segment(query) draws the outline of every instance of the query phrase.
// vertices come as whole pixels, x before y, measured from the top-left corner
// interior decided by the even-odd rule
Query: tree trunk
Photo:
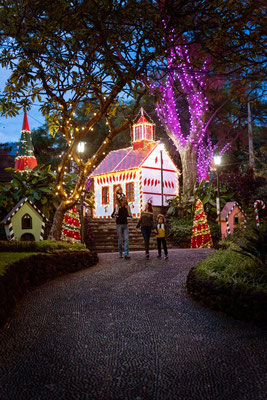
[[[184,147],[179,149],[179,153],[181,158],[182,168],[183,187],[183,191],[184,195],[186,192],[186,197],[190,197],[193,191],[193,188],[196,182],[197,178],[197,149],[191,144],[193,143],[189,143]],[[186,191],[189,190],[188,194]]]
[[[249,154],[249,166],[254,169],[255,169],[254,148],[253,147],[253,135],[252,130],[251,115],[250,102],[248,102],[248,136]]]
[[[61,201],[61,202],[55,213],[53,220],[52,226],[49,234],[48,239],[59,240],[60,240],[64,215],[67,209],[66,204],[65,202]]]

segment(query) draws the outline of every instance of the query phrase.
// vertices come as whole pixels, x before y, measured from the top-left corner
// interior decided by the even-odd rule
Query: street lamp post
[[[220,235],[221,233],[221,218],[220,201],[220,189],[219,172],[219,168],[221,164],[221,155],[215,155],[214,158],[214,163],[216,167],[217,181],[217,196],[216,200],[217,210],[217,214],[219,219]]]
[[[81,198],[81,243],[84,243],[84,209],[83,205],[84,201],[84,194],[82,191]],[[77,147],[77,151],[82,155],[84,153],[85,147],[85,142],[79,142]]]
[[[160,143],[158,147],[158,148],[160,152],[160,157],[161,173],[161,208],[162,208],[161,212],[163,213],[164,200],[163,185],[163,156],[164,144],[162,143]]]

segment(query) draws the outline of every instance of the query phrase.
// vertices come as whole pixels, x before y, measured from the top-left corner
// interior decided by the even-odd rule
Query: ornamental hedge
[[[263,291],[259,291],[244,285],[238,284],[234,285],[226,282],[220,281],[214,277],[207,277],[205,278],[198,273],[195,266],[190,271],[188,275],[186,285],[188,294],[202,305],[217,311],[223,312],[230,316],[240,320],[252,323],[262,328],[267,328],[267,293]]]
[[[57,277],[84,269],[97,264],[98,260],[97,254],[87,250],[69,251],[58,251],[48,254],[37,254],[8,265],[5,270],[5,274],[0,277],[0,327],[4,324],[19,300],[31,289]]]

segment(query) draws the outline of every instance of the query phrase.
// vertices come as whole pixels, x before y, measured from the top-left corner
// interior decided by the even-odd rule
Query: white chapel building
[[[132,146],[130,147],[112,151],[107,155],[91,175],[94,180],[95,206],[93,213],[95,218],[110,218],[115,206],[115,191],[118,186],[122,187],[123,192],[126,196],[132,212],[132,217],[139,217],[141,212],[144,208],[146,202],[151,202],[153,206],[167,206],[167,200],[179,195],[179,180],[180,172],[161,142],[155,140],[155,125],[145,113],[142,107],[131,129],[132,139]]]

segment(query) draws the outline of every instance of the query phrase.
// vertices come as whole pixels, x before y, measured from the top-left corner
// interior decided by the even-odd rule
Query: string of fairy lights
[[[64,175],[68,169],[66,164],[74,159],[79,167],[84,166],[83,172],[86,177],[89,169],[96,168],[96,164],[97,158],[95,154],[91,156],[92,161],[88,160],[87,162],[83,163],[80,157],[73,157],[72,154],[68,154],[62,162],[58,167],[58,173],[62,175],[62,184],[58,177],[58,183],[56,187],[57,190],[56,195],[59,195],[64,198],[64,199],[67,204],[79,199],[80,196],[83,189],[83,187],[79,186],[77,182],[76,186],[76,190],[70,192],[70,198],[68,198],[67,194],[64,188],[65,181],[64,180]],[[86,128],[85,126],[80,127],[76,126],[74,122],[70,116],[66,122],[66,126],[71,126],[68,128],[73,130],[69,133],[70,139],[67,141],[70,149],[75,143],[75,139],[77,142],[73,134],[74,131],[77,136],[82,130],[83,132]],[[101,147],[104,147],[104,150],[109,142],[107,137],[103,142],[98,150],[99,152]],[[98,156],[105,156],[107,152],[101,150],[101,154]],[[71,116],[75,116],[75,112],[71,112]],[[59,129],[63,129],[63,125],[59,125]],[[86,127],[91,131],[93,131],[93,127],[90,128]],[[97,116],[97,112],[92,115]],[[109,128],[109,134],[111,131]],[[63,166],[65,162],[65,167]],[[76,194],[73,193],[76,192]]]
[[[206,134],[206,125],[204,122],[204,113],[208,111],[208,100],[205,94],[205,90],[208,81],[203,79],[204,77],[203,72],[208,73],[209,66],[207,60],[204,60],[201,68],[202,72],[193,70],[191,59],[193,56],[189,51],[186,45],[182,46],[174,46],[168,59],[167,75],[165,83],[149,81],[150,87],[150,91],[155,94],[159,91],[161,96],[157,102],[156,108],[158,119],[160,120],[161,126],[165,128],[171,137],[181,148],[185,148],[190,142],[197,151],[197,173],[199,181],[204,180],[211,167],[215,150],[218,148],[218,144],[214,145]],[[188,104],[188,110],[190,115],[189,124],[189,134],[184,137],[180,120],[180,113],[177,107],[175,92],[173,88],[176,80],[178,80],[182,89],[186,96]],[[220,155],[224,154],[232,144],[229,141],[219,152]],[[178,68],[173,68],[177,61],[177,55],[179,55],[181,61]]]

